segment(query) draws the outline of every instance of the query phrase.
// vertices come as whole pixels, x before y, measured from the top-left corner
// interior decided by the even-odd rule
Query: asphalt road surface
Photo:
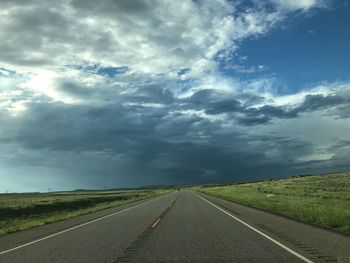
[[[170,193],[153,199],[130,204],[88,215],[75,218],[4,236],[0,238],[0,263],[13,262],[32,262],[36,263],[45,262],[156,262],[270,262],[350,262],[350,236],[326,230],[283,217],[247,207],[205,195],[185,190]]]

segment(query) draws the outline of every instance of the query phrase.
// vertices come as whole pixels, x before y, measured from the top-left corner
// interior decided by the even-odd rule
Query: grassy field
[[[163,194],[169,190],[155,190],[129,191],[85,191],[54,193],[34,193],[12,194],[0,194],[0,235],[18,231],[49,223],[89,213],[108,208],[131,202]]]
[[[218,186],[203,186],[196,189],[202,192],[253,207],[260,208],[271,211],[325,227],[333,229],[338,231],[350,233],[350,173],[337,173],[324,175],[296,177],[291,178],[259,182]]]

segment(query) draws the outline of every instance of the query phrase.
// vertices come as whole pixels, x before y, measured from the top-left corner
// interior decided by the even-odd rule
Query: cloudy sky
[[[0,0],[0,191],[37,191],[88,188],[134,187],[143,185],[204,183],[234,181],[333,171],[349,170],[350,146],[350,30],[350,1],[312,0],[177,0],[69,0],[55,1],[33,0]]]

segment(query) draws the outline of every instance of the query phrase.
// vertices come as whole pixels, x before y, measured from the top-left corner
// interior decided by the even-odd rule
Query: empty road
[[[153,199],[130,204],[88,215],[83,216],[4,236],[0,238],[0,263],[15,262],[33,262],[37,263],[44,262],[155,262],[270,262],[350,262],[350,237],[279,216],[187,190],[180,190]]]

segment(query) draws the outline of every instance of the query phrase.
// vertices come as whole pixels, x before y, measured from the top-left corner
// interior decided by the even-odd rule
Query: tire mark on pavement
[[[143,245],[162,220],[168,213],[182,195],[180,195],[158,216],[156,220],[141,233],[124,251],[123,255],[117,258],[113,263],[130,262],[132,262],[132,258]]]
[[[265,225],[261,224],[256,224],[260,229],[264,230],[270,234],[281,239],[286,242],[300,249],[310,255],[318,258],[318,262],[323,262],[327,263],[334,262],[340,262],[336,258],[332,256],[326,255],[317,249],[313,248],[313,247],[303,243],[285,235],[283,233],[273,229]]]

